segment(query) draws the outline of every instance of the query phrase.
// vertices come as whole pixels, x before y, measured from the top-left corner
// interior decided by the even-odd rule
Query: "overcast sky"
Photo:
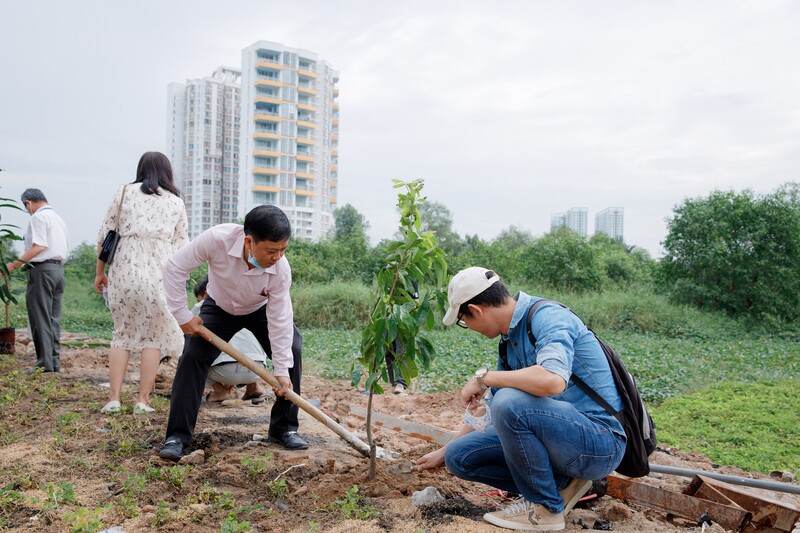
[[[609,206],[625,208],[625,241],[659,255],[673,207],[685,198],[703,196],[718,188],[767,193],[800,175],[800,2],[784,1],[463,1],[206,1],[0,1],[0,196],[18,197],[27,186],[41,188],[70,226],[70,247],[95,239],[105,210],[117,185],[134,180],[137,158],[146,150],[165,151],[167,84],[207,76],[220,65],[241,67],[241,50],[261,39],[315,52],[340,72],[339,205],[352,204],[370,223],[373,242],[392,235],[397,227],[396,194],[389,180],[424,178],[427,197],[449,207],[458,234],[477,234],[488,241],[511,224],[539,236],[549,230],[550,215],[576,206],[589,208],[589,233],[594,231],[594,214]],[[25,227],[27,214],[4,218]]]

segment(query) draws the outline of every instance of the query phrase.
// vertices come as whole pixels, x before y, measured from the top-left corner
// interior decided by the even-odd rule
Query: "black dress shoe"
[[[169,437],[165,442],[159,454],[161,458],[176,462],[184,455],[184,447],[182,441],[175,437]]]
[[[308,443],[295,431],[290,431],[277,436],[273,435],[269,435],[268,441],[280,444],[286,449],[291,450],[303,450],[309,447]]]

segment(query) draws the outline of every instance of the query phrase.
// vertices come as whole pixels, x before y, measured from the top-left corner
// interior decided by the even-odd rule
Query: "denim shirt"
[[[580,319],[569,310],[555,304],[543,304],[533,315],[531,327],[537,345],[532,347],[527,332],[527,311],[535,302],[542,299],[519,292],[517,302],[511,321],[508,335],[502,337],[508,340],[507,347],[508,366],[515,370],[537,365],[560,376],[568,383],[565,391],[550,397],[556,400],[572,403],[577,410],[609,427],[614,432],[624,436],[624,431],[619,421],[570,380],[573,373],[578,376],[618,411],[623,405],[613,380],[605,354],[594,336]],[[498,371],[503,369],[498,358]]]

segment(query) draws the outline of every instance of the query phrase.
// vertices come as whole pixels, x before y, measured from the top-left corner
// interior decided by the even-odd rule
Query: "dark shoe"
[[[184,455],[184,447],[182,442],[178,438],[170,437],[165,441],[164,445],[158,455],[163,459],[164,459],[176,462]]]
[[[308,443],[295,431],[289,431],[279,436],[269,435],[268,441],[280,444],[286,449],[291,450],[303,450],[309,447]]]

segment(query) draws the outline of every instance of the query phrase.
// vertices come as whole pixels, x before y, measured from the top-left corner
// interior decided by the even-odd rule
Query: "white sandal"
[[[155,409],[141,402],[137,402],[133,408],[133,414],[142,414],[155,412]]]
[[[104,414],[111,413],[115,413],[121,411],[121,405],[119,401],[110,401],[99,411]]]

